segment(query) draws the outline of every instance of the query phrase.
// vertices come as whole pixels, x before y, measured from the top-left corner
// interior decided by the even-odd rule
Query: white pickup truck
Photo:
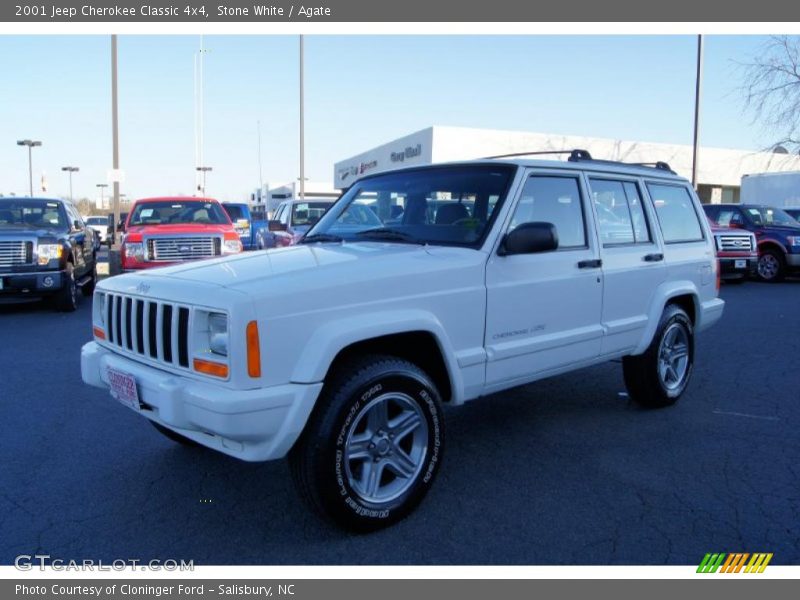
[[[662,163],[649,167],[594,160],[584,151],[573,151],[566,161],[501,158],[393,171],[357,180],[296,246],[129,274],[102,281],[94,294],[93,340],[82,348],[82,375],[85,383],[104,388],[175,441],[206,446],[249,462],[289,457],[297,486],[311,505],[343,527],[365,531],[387,526],[406,516],[423,498],[440,470],[445,442],[442,404],[456,405],[549,376],[620,358],[630,398],[647,407],[673,404],[687,388],[694,362],[694,335],[717,321],[723,312],[713,238],[692,186]]]

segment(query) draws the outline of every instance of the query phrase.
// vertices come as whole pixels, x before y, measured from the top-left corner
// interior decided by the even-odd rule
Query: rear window
[[[107,217],[100,217],[95,216],[86,218],[86,224],[92,226],[103,226],[107,225],[108,221]]]
[[[130,218],[129,225],[159,225],[182,224],[229,224],[229,219],[218,203],[197,201],[182,201],[166,201],[144,202],[136,205]]]
[[[247,215],[243,207],[238,205],[234,205],[222,204],[223,208],[230,218],[234,222],[240,219],[248,219]]]
[[[703,232],[692,198],[688,190],[682,186],[648,183],[647,187],[656,209],[659,223],[666,243],[672,243],[700,241],[704,239]]]

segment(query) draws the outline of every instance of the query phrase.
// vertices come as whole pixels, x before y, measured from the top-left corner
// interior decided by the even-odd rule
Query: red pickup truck
[[[218,201],[208,198],[182,197],[161,197],[136,200],[125,223],[121,257],[123,270],[135,270],[162,266],[184,261],[209,258],[241,252],[243,248],[239,235]]]

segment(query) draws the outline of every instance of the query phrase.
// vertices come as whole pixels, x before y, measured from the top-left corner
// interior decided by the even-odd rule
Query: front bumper
[[[81,370],[83,381],[96,387],[109,389],[107,370],[109,367],[130,374],[135,378],[142,407],[138,412],[147,418],[205,446],[246,461],[262,461],[284,457],[302,431],[323,384],[289,384],[253,390],[236,390],[211,382],[199,381],[166,372],[119,355],[91,341],[83,346],[81,354]]]
[[[59,271],[35,271],[31,272],[24,272],[14,273],[0,272],[0,298],[7,297],[13,297],[17,298],[26,296],[37,297],[60,290],[63,284],[63,272]]]
[[[758,257],[719,257],[720,272],[721,278],[734,277],[740,277],[755,276],[757,272],[758,261]]]

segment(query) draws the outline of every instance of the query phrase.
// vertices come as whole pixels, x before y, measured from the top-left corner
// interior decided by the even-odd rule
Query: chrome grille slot
[[[167,302],[145,300],[121,294],[107,293],[105,297],[105,313],[108,343],[128,354],[137,355],[149,360],[189,369],[189,340],[191,309],[187,307]]]
[[[723,235],[718,236],[720,248],[723,251],[727,251],[750,252],[752,249],[752,242],[750,236],[740,235]]]
[[[148,260],[168,262],[189,260],[213,257],[220,254],[221,245],[220,238],[211,236],[203,237],[157,237],[147,239],[146,243]]]
[[[9,267],[26,264],[32,262],[32,243],[23,241],[0,241],[0,268],[5,267]]]

